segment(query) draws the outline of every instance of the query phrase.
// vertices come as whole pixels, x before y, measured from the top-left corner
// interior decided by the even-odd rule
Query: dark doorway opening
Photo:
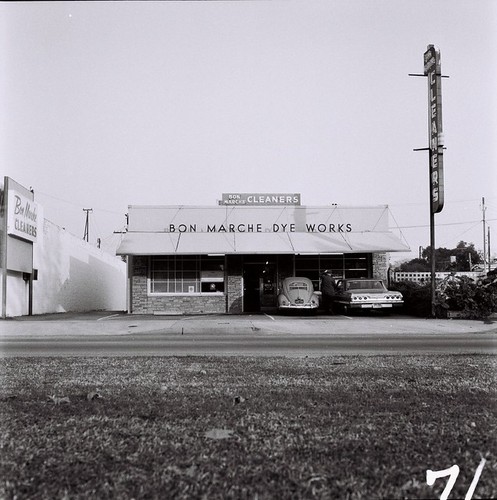
[[[276,271],[276,264],[268,260],[261,262],[245,262],[243,270],[244,288],[244,297],[243,306],[244,312],[260,312],[266,310],[270,310],[276,307],[277,294]]]

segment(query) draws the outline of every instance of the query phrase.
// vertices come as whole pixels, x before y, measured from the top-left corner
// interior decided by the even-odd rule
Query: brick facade
[[[138,300],[138,306],[132,311],[137,314],[193,314],[222,314],[226,312],[226,298],[224,295],[208,296],[145,296],[143,300]]]
[[[132,269],[131,286],[131,312],[137,314],[195,314],[226,313],[226,295],[189,295],[152,296],[148,294],[147,286],[148,268],[148,257],[134,257],[131,268]]]
[[[228,259],[227,280],[227,311],[231,314],[241,314],[243,311],[243,271],[242,258],[239,256],[233,256]]]
[[[243,280],[244,258],[237,254],[226,259],[225,294],[150,295],[148,291],[148,275],[149,257],[133,256],[130,265],[130,312],[137,314],[240,314],[244,312]],[[371,254],[371,259],[369,264],[372,277],[386,280],[388,272],[388,254],[384,252]],[[295,266],[293,255],[278,256],[277,265],[278,286],[284,278],[293,275]]]
[[[383,252],[384,253],[376,253],[372,254],[372,277],[375,278],[382,279],[386,281],[388,277],[388,270],[389,258],[387,253]]]

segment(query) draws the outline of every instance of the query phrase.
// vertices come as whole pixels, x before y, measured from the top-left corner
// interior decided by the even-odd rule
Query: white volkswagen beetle
[[[314,288],[311,280],[304,277],[290,277],[283,280],[281,292],[278,296],[278,310],[282,311],[287,310],[317,310],[319,303],[318,295],[314,292]]]

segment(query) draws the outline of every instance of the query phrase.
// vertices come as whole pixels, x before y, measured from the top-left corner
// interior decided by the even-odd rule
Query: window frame
[[[204,255],[157,255],[155,256],[149,256],[148,262],[147,285],[147,295],[151,297],[184,297],[215,296],[225,296],[226,271],[226,259],[224,255],[221,259],[219,256],[211,257]],[[182,291],[167,292],[161,291],[153,291],[155,281],[153,277],[154,273],[164,273],[166,276],[171,273],[183,275],[183,273],[195,273],[196,277],[194,279],[196,291],[192,292]],[[202,291],[202,284],[206,282],[203,274],[212,272],[212,263],[216,264],[217,259],[217,264],[223,268],[217,271],[214,281],[217,286],[221,286],[223,290],[214,292],[208,291]],[[164,269],[154,269],[154,262],[161,261],[168,262]],[[195,263],[194,270],[189,267],[185,270],[184,262],[190,261]],[[167,277],[160,282],[166,282],[169,290],[169,280]],[[174,283],[178,282],[175,276]],[[204,262],[204,269],[201,268]],[[191,282],[191,279],[186,280]]]

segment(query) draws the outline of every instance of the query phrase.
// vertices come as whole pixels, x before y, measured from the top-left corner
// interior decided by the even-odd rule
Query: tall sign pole
[[[435,214],[442,211],[444,204],[443,146],[444,141],[443,136],[442,117],[441,76],[440,52],[432,45],[428,45],[427,50],[424,54],[424,75],[427,76],[428,84],[428,113],[429,135],[429,169],[430,201],[430,242],[431,254],[430,258],[431,262],[431,315],[435,318],[435,295],[436,291],[435,270]]]

